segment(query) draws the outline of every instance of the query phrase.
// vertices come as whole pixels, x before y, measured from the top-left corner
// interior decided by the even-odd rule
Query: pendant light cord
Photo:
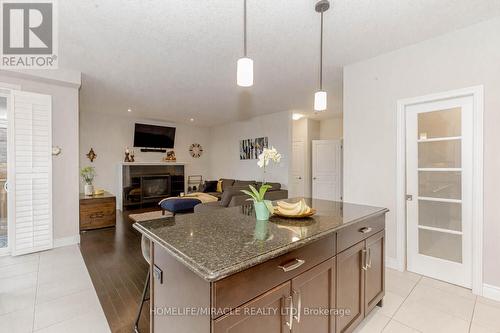
[[[322,91],[322,85],[323,75],[322,71],[323,59],[323,12],[321,12],[321,24],[320,43],[320,76],[319,74],[320,80],[320,91]]]
[[[243,19],[244,25],[243,29],[244,31],[244,57],[247,57],[247,20],[247,4],[246,0],[244,0],[244,21]]]

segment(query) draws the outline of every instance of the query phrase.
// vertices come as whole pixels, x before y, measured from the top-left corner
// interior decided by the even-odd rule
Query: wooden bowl
[[[275,208],[274,214],[280,217],[288,218],[292,218],[296,219],[305,218],[309,217],[315,214],[316,214],[316,210],[313,208],[310,209],[312,210],[308,213],[299,215],[287,215],[283,214],[276,209]]]

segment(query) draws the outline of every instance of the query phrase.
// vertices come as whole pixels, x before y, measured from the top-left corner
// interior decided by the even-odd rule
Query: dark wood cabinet
[[[360,242],[337,255],[337,309],[350,309],[350,315],[342,316],[337,316],[336,324],[337,326],[337,332],[342,333],[352,332],[355,328],[373,309],[376,305],[380,303],[385,293],[384,280],[385,276],[384,261],[385,254],[384,245],[384,231],[381,231]]]
[[[294,307],[297,311],[294,315],[294,319],[291,332],[296,333],[323,332],[334,332],[335,322],[335,317],[332,315],[325,314],[324,310],[335,309],[335,258],[332,258],[292,279],[292,294]]]
[[[346,311],[344,315],[336,316],[336,332],[342,332],[340,333],[351,332],[364,318],[365,272],[364,268],[365,256],[365,242],[363,241],[349,248],[343,252],[337,255],[337,302],[336,306],[338,310]]]
[[[246,269],[214,281],[207,281],[195,274],[161,246],[154,246],[152,260],[155,269],[163,272],[152,276],[151,324],[155,332],[165,331],[211,333],[251,333],[255,332],[282,333],[351,333],[384,297],[384,215],[377,215],[349,225],[336,232]],[[154,314],[153,308],[182,309],[187,308],[211,308],[210,312],[195,316]]]
[[[286,282],[238,308],[234,309],[232,313],[227,314],[213,322],[213,333],[243,333],[266,332],[289,332],[290,330],[293,313],[289,311],[292,303],[292,299],[290,295],[290,282]]]
[[[366,240],[366,254],[365,291],[365,312],[368,313],[381,301],[385,294],[385,290],[384,286],[385,282],[385,269],[384,232],[380,232],[373,236],[372,236]]]

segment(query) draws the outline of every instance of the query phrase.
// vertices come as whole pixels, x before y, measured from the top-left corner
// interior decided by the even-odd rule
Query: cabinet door
[[[290,290],[291,282],[286,282],[238,308],[235,309],[230,313],[214,321],[212,333],[243,333],[266,332],[274,333],[290,331],[291,313],[289,309],[293,307],[291,303]]]
[[[335,258],[333,258],[301,274],[292,280],[292,294],[294,307],[296,311],[292,328],[293,333],[327,332],[334,333],[335,319],[334,315],[325,315],[325,313],[319,313],[315,310],[322,310],[327,311],[335,308]]]
[[[364,319],[364,286],[365,272],[364,268],[365,252],[365,242],[362,241],[337,255],[337,268],[336,272],[337,282],[337,289],[336,294],[337,298],[336,307],[338,311],[345,310],[345,315],[336,315],[336,332],[350,332]]]
[[[365,282],[365,314],[367,315],[377,304],[383,297],[385,292],[384,281],[385,276],[384,263],[385,258],[384,239],[384,230],[372,236],[366,240],[366,248],[367,252],[366,265],[367,268]]]

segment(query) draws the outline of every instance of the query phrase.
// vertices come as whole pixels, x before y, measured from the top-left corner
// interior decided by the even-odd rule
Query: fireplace
[[[149,206],[157,205],[163,198],[178,196],[185,191],[184,165],[175,164],[175,165],[163,163],[159,164],[143,164],[139,162],[131,163],[123,163],[121,166],[121,172],[120,176],[121,182],[120,188],[122,192],[119,196],[122,202],[118,202],[118,209],[127,210]]]
[[[142,177],[141,181],[142,185],[142,196],[144,200],[154,199],[161,198],[171,195],[170,175],[160,175],[158,176],[146,176]]]

